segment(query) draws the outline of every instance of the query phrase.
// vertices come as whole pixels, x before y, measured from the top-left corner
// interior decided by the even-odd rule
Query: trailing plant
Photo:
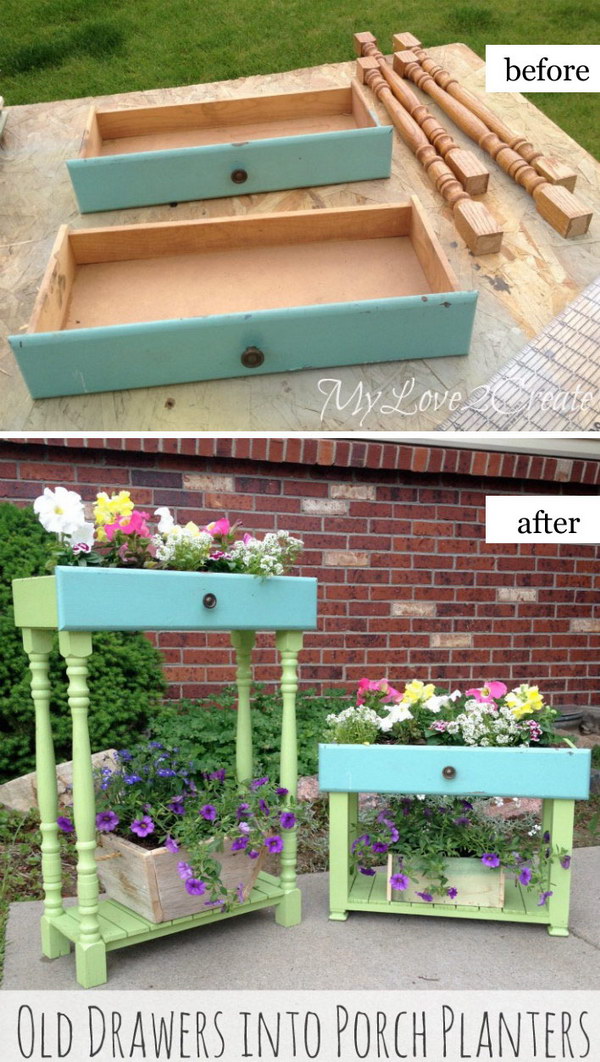
[[[30,691],[30,673],[20,631],[15,627],[12,599],[12,580],[44,574],[52,536],[41,527],[32,510],[4,502],[0,506],[0,733],[0,782],[35,769],[33,708]],[[164,690],[161,656],[143,635],[135,633],[103,633],[94,635],[94,651],[89,662],[90,707],[89,722],[92,751],[98,751],[111,745],[125,743],[132,732],[143,731]],[[52,721],[57,761],[71,759],[71,725],[64,674],[64,661],[55,648],[50,658]]]
[[[515,884],[538,892],[538,905],[544,906],[553,892],[549,878],[550,859],[553,854],[558,857],[563,868],[569,869],[572,856],[563,848],[553,847],[550,832],[541,833],[539,823],[517,824],[486,814],[484,809],[489,802],[475,799],[401,796],[390,798],[383,809],[369,811],[361,820],[361,829],[366,830],[351,844],[351,860],[355,871],[372,877],[383,856],[395,855],[396,870],[389,879],[393,891],[399,899],[417,877],[426,878],[426,886],[417,894],[424,903],[432,903],[436,896],[446,896],[461,904],[460,892],[447,875],[447,859],[454,857],[474,857],[490,870],[502,869],[514,877]]]

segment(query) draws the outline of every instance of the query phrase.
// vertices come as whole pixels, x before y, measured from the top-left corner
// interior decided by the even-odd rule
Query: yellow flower
[[[102,526],[108,523],[114,522],[117,518],[130,516],[134,508],[134,504],[128,491],[122,490],[117,494],[113,494],[110,498],[104,491],[97,494],[96,503],[93,511],[96,524]]]
[[[434,694],[435,686],[430,683],[426,685],[421,680],[412,680],[405,688],[401,703],[406,704],[414,704],[420,701],[429,699]]]
[[[194,537],[199,537],[200,533],[200,530],[197,524],[191,521],[189,521],[183,528],[189,536]]]
[[[533,712],[540,711],[543,707],[543,696],[541,695],[537,686],[529,686],[524,684],[516,690],[512,691],[506,695],[505,699],[506,703],[511,710],[516,719],[520,719],[525,716]]]

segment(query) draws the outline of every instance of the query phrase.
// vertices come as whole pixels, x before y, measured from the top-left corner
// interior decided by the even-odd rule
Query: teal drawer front
[[[8,338],[31,395],[35,398],[87,393],[315,368],[468,354],[477,298],[476,291],[467,291],[261,311],[218,316],[43,333],[28,333]],[[265,358],[256,368],[246,368],[240,359],[247,347],[257,347]]]
[[[378,127],[266,139],[237,144],[213,145],[69,160],[67,164],[81,213],[172,202],[214,198],[276,190],[390,177],[393,127]],[[241,183],[233,182],[232,175],[235,171],[244,171],[248,177]]]
[[[59,630],[228,630],[235,629],[266,630],[306,630],[316,628],[317,579],[298,577],[272,577],[263,579],[249,575],[109,569],[57,567],[55,571]]]
[[[441,746],[370,746],[321,744],[319,748],[319,787],[325,792],[362,792],[533,797],[564,799],[586,799],[589,795],[591,752],[587,749],[476,748]],[[448,777],[449,771],[450,767],[455,773]]]

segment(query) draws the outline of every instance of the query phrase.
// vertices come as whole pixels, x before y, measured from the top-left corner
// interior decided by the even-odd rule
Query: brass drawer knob
[[[265,359],[265,355],[258,347],[250,346],[241,354],[241,361],[244,367],[249,368],[256,368],[262,365]]]
[[[212,593],[206,593],[203,598],[203,603],[204,607],[208,609],[212,609],[216,606],[217,602],[217,597]]]
[[[242,168],[238,168],[231,172],[231,179],[233,183],[240,184],[245,183],[248,178],[248,174],[246,170]]]
[[[445,766],[442,771],[443,777],[447,779],[452,779],[456,776],[457,770],[452,766]]]

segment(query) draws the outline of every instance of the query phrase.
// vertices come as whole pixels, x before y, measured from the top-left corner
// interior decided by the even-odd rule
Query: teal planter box
[[[589,795],[591,754],[589,749],[516,747],[512,748],[490,748],[451,746],[376,745],[370,746],[321,744],[319,748],[319,785],[321,790],[331,792],[360,792],[492,796],[512,796],[563,799],[586,799]]]
[[[37,398],[340,366],[468,354],[477,297],[476,291],[459,291],[457,281],[415,198],[409,204],[344,208],[86,230],[60,230],[27,331],[8,338],[32,397]]]
[[[349,87],[250,98],[109,111],[92,109],[79,158],[66,162],[81,213],[175,202],[390,177],[393,127],[381,125],[356,80]]]
[[[161,571],[135,569],[58,567],[54,576],[14,580],[15,623],[31,626],[31,616],[36,614],[41,628],[55,627],[64,631],[135,630],[298,630],[315,629],[317,620],[317,581],[313,578],[290,576],[257,577],[243,574]]]

